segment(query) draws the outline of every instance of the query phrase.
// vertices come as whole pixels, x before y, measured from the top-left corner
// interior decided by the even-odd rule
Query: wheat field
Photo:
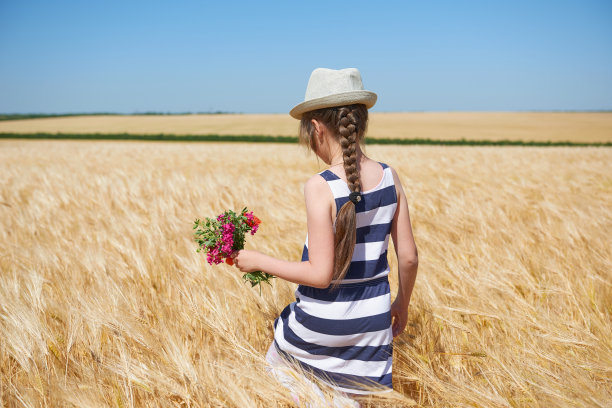
[[[595,142],[612,142],[612,112],[433,112],[381,113],[373,112],[371,116],[368,137],[379,138],[416,138],[454,140],[516,140],[544,142],[548,141]],[[106,115],[45,118],[22,120],[0,121],[0,133],[99,133],[170,134],[189,135],[202,134],[296,136],[298,122],[287,114],[201,114],[197,115],[142,115],[114,116]]]
[[[254,144],[4,140],[0,142],[0,400],[3,406],[46,407],[154,407],[251,407],[292,406],[291,394],[265,373],[264,354],[272,339],[272,323],[286,304],[294,300],[295,285],[277,279],[260,293],[242,282],[239,271],[226,265],[209,266],[192,241],[193,219],[247,206],[264,221],[255,237],[248,237],[247,246],[286,259],[299,260],[306,232],[302,182],[322,168],[314,157],[294,145]],[[468,147],[448,146],[368,146],[367,154],[394,167],[399,173],[407,195],[419,258],[419,271],[410,307],[407,330],[394,341],[394,395],[363,402],[365,406],[609,407],[612,400],[612,210],[612,150],[607,148]],[[392,294],[397,288],[395,256],[390,256]],[[304,401],[314,398],[305,386],[297,391]],[[313,406],[326,406],[322,400],[313,400]]]

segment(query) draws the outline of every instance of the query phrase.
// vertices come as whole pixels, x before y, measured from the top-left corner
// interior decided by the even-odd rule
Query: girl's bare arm
[[[399,286],[396,301],[401,308],[407,309],[409,304],[417,273],[418,263],[418,254],[412,231],[407,200],[402,186],[398,176],[394,169],[391,169],[395,182],[397,194],[397,207],[392,224],[391,233],[398,261],[398,266]]]
[[[325,288],[330,285],[333,273],[334,251],[334,243],[333,226],[331,218],[331,207],[333,196],[325,180],[320,175],[315,175],[308,180],[304,187],[304,194],[306,203],[308,235],[308,249],[309,261],[293,262],[275,258],[257,251],[241,250],[234,258],[234,263],[243,273],[258,270],[266,272],[294,283],[320,288]]]

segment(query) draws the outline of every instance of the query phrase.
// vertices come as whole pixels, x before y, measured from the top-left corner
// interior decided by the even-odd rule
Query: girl
[[[350,394],[366,394],[392,390],[392,339],[404,330],[407,322],[407,311],[417,272],[418,256],[411,228],[407,201],[397,174],[391,167],[368,158],[361,150],[368,119],[368,110],[378,99],[375,93],[364,90],[359,71],[353,68],[338,70],[318,68],[312,72],[307,88],[305,100],[290,111],[291,116],[300,120],[299,140],[308,146],[328,165],[328,169],[311,177],[304,185],[308,230],[301,263],[280,260],[256,251],[242,250],[234,254],[234,264],[243,272],[260,270],[298,284],[295,301],[286,307],[274,323],[274,340],[266,357],[274,365],[279,355],[294,362],[340,391]],[[395,300],[392,304],[388,276],[387,248],[389,236],[393,239],[398,261],[399,288]]]

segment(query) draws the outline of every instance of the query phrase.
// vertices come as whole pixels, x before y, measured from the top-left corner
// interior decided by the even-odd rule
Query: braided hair
[[[368,120],[368,111],[365,105],[360,104],[326,108],[304,113],[301,120],[299,134],[301,143],[306,144],[311,150],[315,150],[312,119],[320,120],[327,128],[331,130],[342,148],[344,169],[346,174],[348,186],[351,192],[350,198],[340,209],[337,215],[335,224],[334,251],[334,265],[333,278],[336,282],[333,287],[337,286],[340,280],[344,278],[350,265],[356,241],[356,216],[355,205],[360,200],[361,184],[357,156],[357,143],[363,142]]]

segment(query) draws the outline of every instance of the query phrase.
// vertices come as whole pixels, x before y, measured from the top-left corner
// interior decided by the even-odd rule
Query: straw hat
[[[354,68],[349,68],[338,70],[323,68],[316,68],[311,75],[307,87],[304,101],[295,106],[290,112],[291,116],[297,119],[301,119],[303,113],[317,109],[331,107],[355,104],[364,104],[369,109],[376,103],[377,95],[373,92],[365,90],[362,83],[361,75],[358,69]]]

